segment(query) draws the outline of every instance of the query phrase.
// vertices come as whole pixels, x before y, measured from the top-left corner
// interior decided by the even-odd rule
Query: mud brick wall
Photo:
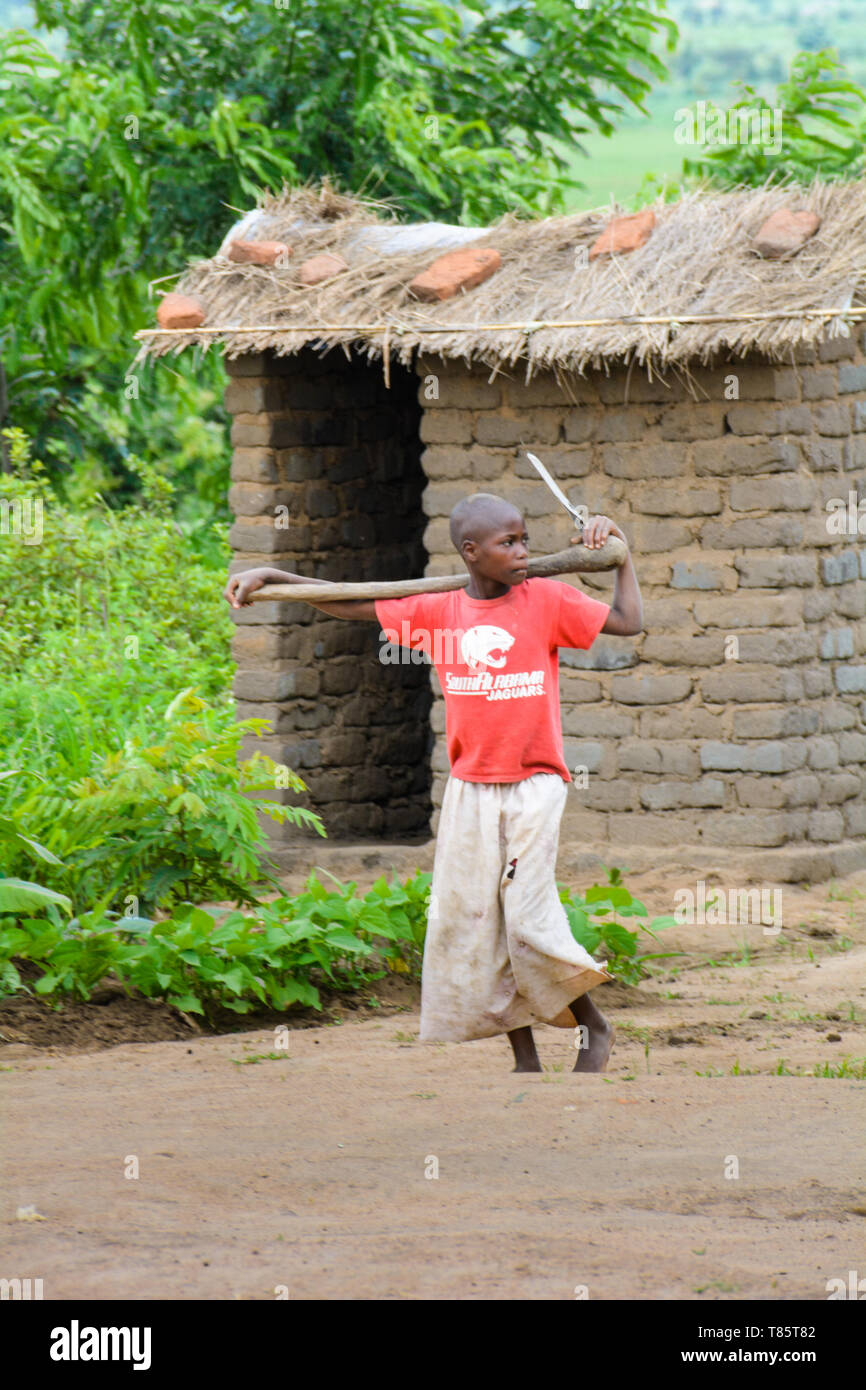
[[[560,686],[567,763],[588,768],[588,787],[570,787],[561,845],[618,848],[623,863],[631,846],[703,845],[764,850],[767,872],[787,879],[823,877],[866,865],[866,536],[834,536],[827,531],[827,501],[866,494],[866,330],[856,335],[796,353],[791,365],[778,366],[756,357],[691,369],[694,396],[675,378],[650,383],[640,367],[568,377],[569,395],[549,373],[526,385],[520,366],[504,377],[430,356],[417,360],[427,524],[424,536],[431,575],[453,571],[456,557],[448,537],[448,513],[468,490],[490,491],[516,501],[527,519],[532,550],[539,553],[567,547],[573,525],[522,455],[526,447],[540,454],[573,501],[614,517],[631,544],[644,598],[645,633],[635,638],[600,637],[590,652],[560,652]],[[433,831],[447,775],[444,704],[434,672]],[[569,580],[609,601],[614,577],[606,575]]]
[[[311,347],[292,357],[251,354],[226,363],[231,379],[224,398],[233,418],[230,506],[236,518],[229,537],[235,552],[230,572],[265,565],[321,579],[356,581],[421,576],[428,558],[424,547],[417,383],[413,374],[394,366],[388,391],[380,368],[333,350],[322,360]],[[424,835],[430,818],[431,691],[427,666],[381,664],[377,625],[330,619],[307,605],[273,602],[238,611],[232,649],[238,718],[269,718],[273,733],[245,741],[246,757],[257,748],[298,772],[310,788],[309,794],[277,793],[278,800],[310,806],[321,814],[331,840]],[[290,825],[267,824],[273,846],[315,834]]]

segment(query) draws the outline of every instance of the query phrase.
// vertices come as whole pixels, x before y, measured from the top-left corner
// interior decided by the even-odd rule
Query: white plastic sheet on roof
[[[411,254],[429,249],[448,248],[468,244],[488,233],[489,228],[471,228],[437,222],[401,225],[363,226],[347,232],[341,244],[343,250],[371,250],[388,255]],[[258,226],[263,215],[262,210],[256,209],[247,214],[230,229],[216,254],[226,258],[229,245],[234,239],[248,239]],[[287,225],[287,231],[301,231],[317,225],[300,218]],[[333,226],[333,223],[323,221],[320,226]]]

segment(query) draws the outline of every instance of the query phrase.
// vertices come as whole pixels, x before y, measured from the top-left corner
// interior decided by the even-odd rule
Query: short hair
[[[480,492],[461,499],[450,512],[450,537],[457,551],[462,554],[463,543],[468,539],[481,542],[495,529],[505,523],[506,519],[522,513],[514,504],[496,495]]]

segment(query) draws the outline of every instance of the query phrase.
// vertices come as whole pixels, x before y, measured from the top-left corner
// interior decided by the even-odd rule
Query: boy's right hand
[[[224,597],[233,608],[237,609],[243,606],[253,606],[249,595],[261,588],[268,582],[268,571],[260,568],[247,570],[236,574],[230,577],[224,591]]]

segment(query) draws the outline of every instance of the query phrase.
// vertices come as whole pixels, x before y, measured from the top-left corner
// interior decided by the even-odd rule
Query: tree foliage
[[[660,33],[672,47],[675,31],[660,0],[598,0],[585,12],[569,0],[495,5],[474,0],[454,8],[434,0],[371,0],[351,8],[341,0],[232,0],[215,7],[207,0],[109,0],[35,0],[36,22],[66,40],[62,59],[22,30],[0,35],[0,423],[24,428],[55,478],[85,473],[93,490],[135,492],[129,457],[158,458],[181,419],[206,416],[200,443],[208,461],[189,480],[223,495],[228,444],[223,431],[216,487],[212,445],[221,375],[215,355],[177,364],[185,412],[165,366],[129,377],[133,331],[153,319],[148,284],[181,273],[189,257],[212,255],[236,213],[253,205],[260,190],[329,176],[334,186],[395,200],[408,218],[446,217],[471,223],[490,219],[509,209],[528,215],[556,211],[573,182],[554,143],[591,128],[612,132],[623,99],[637,107],[666,69],[651,48]]]

